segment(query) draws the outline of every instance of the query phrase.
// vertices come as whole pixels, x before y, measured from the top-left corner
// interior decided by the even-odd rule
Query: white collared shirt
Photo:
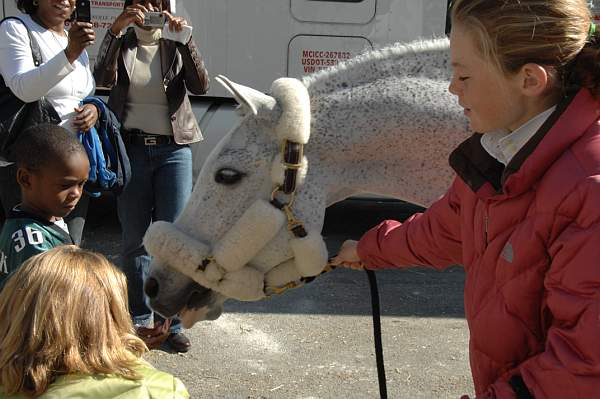
[[[534,117],[512,132],[505,129],[498,130],[483,134],[481,138],[481,143],[484,149],[493,157],[506,166],[514,156],[535,134],[557,107],[554,106]]]

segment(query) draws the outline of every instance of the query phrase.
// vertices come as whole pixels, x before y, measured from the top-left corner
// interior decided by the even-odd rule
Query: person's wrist
[[[122,31],[122,27],[120,25],[114,24],[113,24],[109,30],[109,31],[113,36],[118,38],[120,35]]]
[[[67,59],[71,64],[77,59],[79,55],[74,52],[73,50],[68,47],[64,50],[65,55]]]

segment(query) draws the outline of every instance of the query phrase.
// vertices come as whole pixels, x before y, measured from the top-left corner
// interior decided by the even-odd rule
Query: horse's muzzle
[[[149,299],[151,308],[165,318],[170,318],[176,316],[183,308],[194,309],[205,307],[209,307],[214,302],[213,297],[213,291],[201,286],[195,282],[191,282],[179,290],[177,295],[169,296],[168,301],[161,292],[161,285],[158,278],[148,277],[144,284],[144,291]]]

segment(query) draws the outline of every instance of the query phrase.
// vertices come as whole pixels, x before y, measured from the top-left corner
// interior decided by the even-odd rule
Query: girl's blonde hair
[[[505,74],[515,73],[525,64],[534,63],[547,67],[554,77],[557,87],[564,89],[571,85],[588,88],[598,97],[600,93],[600,59],[599,40],[590,28],[593,22],[587,0],[455,0],[452,5],[451,18],[452,24],[459,24],[473,34],[483,57],[490,60]]]
[[[58,247],[30,258],[8,279],[0,294],[0,387],[7,394],[21,393],[30,396],[37,396],[45,392],[57,376],[67,374],[114,374],[129,379],[140,378],[133,369],[141,355],[147,350],[143,342],[135,335],[128,311],[126,280],[123,274],[102,255],[68,245]]]

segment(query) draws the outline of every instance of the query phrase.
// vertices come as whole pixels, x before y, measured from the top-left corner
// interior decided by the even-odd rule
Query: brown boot
[[[191,346],[191,343],[188,337],[183,334],[184,333],[178,332],[180,333],[171,333],[166,340],[167,345],[172,349],[177,352],[182,353],[188,352]]]

